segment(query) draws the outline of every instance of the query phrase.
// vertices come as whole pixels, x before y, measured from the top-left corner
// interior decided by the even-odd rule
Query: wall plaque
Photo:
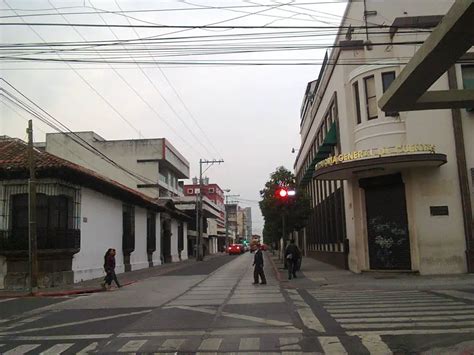
[[[430,212],[431,216],[447,216],[449,215],[449,211],[448,206],[430,206]]]

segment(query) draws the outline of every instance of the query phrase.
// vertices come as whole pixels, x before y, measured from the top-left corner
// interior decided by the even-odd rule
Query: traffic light
[[[288,196],[289,197],[295,196],[296,193],[295,190],[290,189],[286,187],[278,187],[275,193],[277,198],[283,200],[287,200]]]

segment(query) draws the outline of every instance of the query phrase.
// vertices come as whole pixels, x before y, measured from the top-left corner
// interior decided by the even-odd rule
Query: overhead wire
[[[161,121],[165,123],[168,128],[178,137],[193,151],[193,149],[189,142],[182,138],[182,137],[171,124],[166,121],[156,110],[138,91],[132,84],[109,63],[108,64],[112,70],[127,87],[135,94],[137,98],[147,106]],[[73,28],[76,33],[87,43],[87,39],[75,28]],[[50,0],[48,0],[51,6],[55,7]],[[66,22],[69,21],[63,17]]]
[[[60,133],[65,134],[82,147],[107,162],[126,173],[138,182],[155,184],[156,182],[149,179],[122,166],[92,145],[70,129],[63,123],[47,112],[6,80],[4,78],[0,78],[0,80],[7,84],[11,88],[30,103],[29,104],[4,88],[0,88],[0,94],[11,102],[42,122]]]
[[[203,130],[199,123],[190,110],[175,87],[171,82],[165,72],[164,72],[157,63],[156,67],[165,79],[167,83],[171,88],[174,93],[184,108],[195,124],[201,132],[203,136],[207,141],[212,149],[216,152],[218,157],[223,158],[219,151],[212,142],[212,140],[208,137],[207,133]],[[114,0],[117,7],[122,11],[120,4],[119,5],[118,0]],[[137,37],[140,38],[140,36],[136,29],[132,29]],[[127,21],[131,24],[129,19],[127,17]],[[156,87],[153,82],[153,86],[159,91]],[[148,50],[147,46],[144,47]]]

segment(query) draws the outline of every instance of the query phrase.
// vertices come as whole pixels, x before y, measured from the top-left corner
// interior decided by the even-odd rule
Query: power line
[[[110,24],[106,25],[87,23],[65,23],[31,22],[1,22],[0,26],[28,26],[51,27],[81,27],[104,28],[110,27],[115,28],[135,28],[158,29],[339,29],[356,29],[367,28],[364,26],[286,26],[244,25],[140,25]],[[380,28],[395,28],[399,29],[408,28],[427,28],[427,26],[419,25],[398,26],[384,25],[376,25],[368,26],[369,29]],[[248,13],[237,18],[231,19],[233,20],[251,15],[255,15],[257,13]],[[224,22],[228,22],[232,20],[225,20]],[[284,7],[284,4],[279,5]]]
[[[7,99],[13,104],[19,107],[31,115],[55,130],[56,131],[65,134],[82,147],[92,153],[121,170],[139,182],[146,183],[155,183],[155,182],[137,173],[131,171],[125,168],[103,153],[70,129],[64,124],[39,106],[6,80],[3,78],[0,79],[19,94],[25,99],[33,105],[30,105],[23,101],[7,90],[3,88],[0,88],[0,95]],[[38,112],[35,107],[41,111],[42,112]]]
[[[208,149],[195,134],[189,127],[179,114],[173,107],[170,103],[151,79],[147,73],[137,64],[136,66],[151,85],[175,115],[181,122],[195,140],[199,144],[203,147],[206,152],[211,153]],[[144,100],[144,98],[139,95],[143,101],[147,104],[147,106],[153,109],[153,112],[155,112],[158,118],[163,119],[152,107],[148,102]],[[110,31],[114,36],[118,41],[119,39],[118,37],[113,30],[109,28]],[[98,15],[106,25],[107,23],[100,13]],[[134,60],[133,56],[129,55],[132,60]],[[128,55],[129,54],[127,49],[125,49]],[[113,72],[116,72],[115,68]],[[92,2],[90,1],[90,2],[92,6]],[[51,5],[51,1],[50,2]]]

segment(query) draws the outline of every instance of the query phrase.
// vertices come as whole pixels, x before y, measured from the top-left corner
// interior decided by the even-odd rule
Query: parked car
[[[243,252],[243,246],[240,244],[230,244],[227,250],[227,251],[229,255],[238,254],[242,254]]]

